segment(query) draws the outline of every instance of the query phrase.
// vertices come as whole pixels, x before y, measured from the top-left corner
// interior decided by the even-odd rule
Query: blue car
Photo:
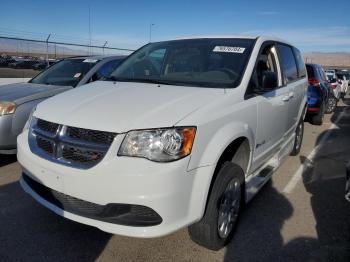
[[[308,96],[308,101],[307,118],[309,118],[311,123],[315,125],[322,125],[325,112],[326,113],[330,113],[334,111],[333,104],[333,98],[330,87],[323,69],[320,65],[316,64],[306,64],[306,66],[308,77],[308,88],[307,92]]]

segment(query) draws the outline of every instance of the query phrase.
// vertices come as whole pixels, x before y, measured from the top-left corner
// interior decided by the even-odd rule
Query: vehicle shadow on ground
[[[283,248],[283,239],[281,235],[281,231],[284,223],[288,218],[292,216],[294,210],[288,199],[276,190],[273,186],[272,181],[269,181],[254,199],[248,205],[241,218],[233,239],[226,248],[225,261],[278,261],[278,254]]]
[[[0,154],[0,168],[6,165],[13,163],[17,161],[16,156],[17,155],[6,155]]]
[[[271,185],[267,185],[256,197],[248,207],[241,220],[235,236],[227,248],[225,261],[283,261],[324,262],[329,261],[346,262],[350,261],[350,204],[344,199],[346,164],[350,159],[350,109],[347,114],[336,123],[337,128],[332,130],[324,144],[320,147],[311,161],[301,154],[300,161],[305,166],[302,176],[302,181],[305,188],[311,195],[311,205],[316,224],[317,238],[305,237],[298,237],[284,244],[281,232],[284,221],[292,215],[293,208],[285,196],[276,191]],[[346,107],[339,106],[331,118],[332,123],[336,122],[339,116]],[[328,131],[324,131],[317,139],[315,146],[319,144],[320,140]],[[345,104],[350,104],[350,99],[344,99]],[[283,208],[275,209],[282,206]]]
[[[112,235],[103,232],[95,228],[76,223],[56,215],[40,205],[22,190],[18,182],[14,182],[0,187],[0,261],[95,261],[102,252]]]
[[[309,253],[309,261],[350,261],[350,204],[345,199],[345,185],[346,165],[350,158],[350,112],[348,108],[343,106],[339,106],[331,118],[331,122],[335,124],[336,128],[329,131],[325,131],[319,135],[315,144],[320,146],[314,158],[310,160],[303,156],[299,157],[301,161],[305,166],[302,177],[305,188],[311,195],[311,204],[316,223],[317,240],[310,241],[304,247],[305,251]],[[328,133],[328,138],[324,144],[319,145],[322,137]],[[291,246],[296,245],[299,239],[296,239],[287,245]],[[349,99],[343,99],[345,104],[350,101]],[[343,111],[346,110],[340,119],[339,117]]]

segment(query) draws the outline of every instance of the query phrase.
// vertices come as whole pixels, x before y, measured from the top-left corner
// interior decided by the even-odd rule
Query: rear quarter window
[[[302,56],[299,50],[298,49],[293,47],[293,51],[295,56],[297,67],[298,73],[298,77],[300,77],[301,78],[306,76],[306,70],[304,61]]]
[[[308,78],[315,78],[315,74],[314,69],[311,65],[306,65],[307,72]]]
[[[284,83],[287,84],[294,81],[298,79],[298,72],[295,58],[291,47],[288,46],[283,44],[279,44],[277,45],[281,61],[283,73]]]

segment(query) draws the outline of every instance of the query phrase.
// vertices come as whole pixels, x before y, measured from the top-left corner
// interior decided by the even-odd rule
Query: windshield
[[[126,81],[156,83],[174,85],[192,86],[221,88],[229,88],[236,87],[240,82],[243,74],[253,46],[254,40],[246,39],[193,39],[189,40],[176,40],[149,44],[137,51],[126,60],[111,74],[110,78],[119,81]]]
[[[75,87],[79,82],[89,71],[98,61],[94,59],[66,59],[61,61],[54,64],[46,70],[41,73],[30,81],[31,83],[53,85],[66,86],[70,86]]]

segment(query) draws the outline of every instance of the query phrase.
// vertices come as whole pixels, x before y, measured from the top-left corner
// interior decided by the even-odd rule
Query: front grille
[[[59,125],[54,123],[49,122],[41,119],[38,119],[37,123],[37,127],[44,131],[48,132],[49,133],[56,133],[58,129]]]
[[[67,127],[67,136],[68,136],[74,139],[82,139],[91,142],[105,144],[111,144],[116,135],[115,133],[98,131],[85,129],[73,127]]]
[[[50,141],[46,139],[39,136],[36,139],[37,145],[39,148],[46,152],[46,153],[53,154],[54,148],[53,143]]]
[[[153,226],[162,223],[162,219],[159,214],[149,207],[139,205],[111,203],[105,205],[101,205],[86,201],[70,196],[49,188],[37,182],[25,174],[22,175],[23,179],[34,192],[47,201],[59,208],[77,215],[106,222],[123,225],[132,226]]]
[[[102,160],[106,154],[116,135],[116,133],[93,130],[61,125],[40,119],[36,119],[32,123],[29,134],[29,143],[32,152],[42,157],[51,161],[78,168],[88,169],[94,166]]]

